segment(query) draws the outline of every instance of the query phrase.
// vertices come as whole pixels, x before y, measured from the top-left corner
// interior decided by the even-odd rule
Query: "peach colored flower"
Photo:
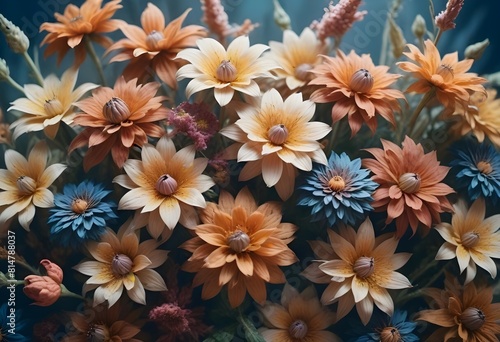
[[[27,159],[18,152],[10,149],[5,152],[5,161],[7,169],[0,169],[0,226],[2,231],[6,230],[8,226],[7,222],[18,213],[18,221],[24,229],[29,231],[36,211],[35,207],[45,208],[49,208],[53,206],[54,196],[52,192],[48,189],[66,168],[66,166],[58,163],[46,166],[49,153],[48,147],[44,141],[39,141],[31,150]]]
[[[64,15],[56,13],[54,15],[58,23],[44,23],[40,26],[40,30],[49,32],[40,45],[49,44],[44,53],[45,57],[58,53],[58,63],[60,63],[70,48],[75,50],[75,60],[74,64],[78,66],[83,62],[86,56],[86,51],[85,44],[81,44],[82,40],[87,39],[94,41],[107,48],[112,44],[111,40],[103,34],[115,31],[124,22],[120,20],[110,19],[118,9],[123,8],[120,4],[121,0],[114,0],[107,3],[101,9],[102,0],[86,0],[80,8],[71,3],[65,8]]]
[[[55,303],[59,298],[61,294],[62,290],[60,284],[56,283],[52,278],[48,276],[29,275],[24,278],[25,285],[23,291],[26,296],[34,300],[34,305],[43,306],[49,306]]]
[[[73,267],[77,271],[90,277],[83,286],[83,293],[96,289],[93,296],[93,307],[106,301],[109,307],[113,306],[121,296],[124,286],[130,299],[139,304],[146,304],[145,289],[151,291],[163,291],[167,289],[163,278],[153,269],[161,265],[167,260],[168,251],[156,249],[160,243],[152,239],[139,243],[138,234],[128,231],[126,224],[120,228],[117,234],[110,229],[101,236],[101,242],[91,242],[87,245],[88,251],[95,260],[89,261],[84,261]]]
[[[48,276],[53,279],[56,283],[61,284],[63,280],[63,272],[61,268],[55,263],[54,263],[47,259],[44,259],[40,261],[40,266],[41,264],[44,268],[46,272],[47,276]]]
[[[453,210],[446,196],[454,192],[451,187],[442,182],[449,171],[449,167],[441,166],[436,157],[436,150],[425,154],[421,144],[416,144],[410,137],[405,137],[402,148],[391,142],[381,139],[384,149],[370,148],[366,150],[373,155],[376,159],[363,159],[363,166],[368,167],[374,174],[372,180],[381,185],[374,191],[372,206],[376,211],[387,211],[386,225],[395,220],[397,230],[396,235],[399,239],[405,234],[409,224],[414,234],[421,222],[427,231],[434,223],[440,223],[440,213]]]
[[[202,194],[215,184],[209,176],[202,174],[206,167],[208,162],[206,158],[195,158],[195,148],[191,145],[176,152],[174,143],[165,136],[158,141],[156,148],[149,144],[145,144],[141,152],[141,160],[130,159],[125,162],[124,167],[126,174],[118,176],[112,181],[130,190],[120,200],[118,208],[124,210],[137,210],[131,227],[138,228],[148,225],[148,231],[154,238],[158,238],[163,232],[164,238],[168,237],[179,222],[186,227],[191,228],[199,223],[195,207],[203,208],[207,205]]]
[[[178,52],[186,48],[194,46],[197,39],[205,37],[207,32],[202,26],[192,25],[181,27],[190,10],[186,10],[182,15],[166,25],[164,16],[160,9],[152,3],[148,3],[141,16],[141,22],[142,28],[129,24],[119,27],[127,38],[119,40],[109,47],[106,54],[114,50],[119,50],[118,54],[112,58],[109,62],[124,61],[130,61],[124,71],[125,79],[137,78],[143,80],[156,75],[171,88],[176,89],[177,85],[175,74],[181,65],[179,61],[174,60]]]
[[[11,103],[12,105],[8,110],[17,110],[23,113],[23,116],[12,123],[10,127],[14,128],[13,139],[17,139],[20,135],[24,133],[43,130],[47,137],[54,139],[58,131],[61,122],[68,125],[72,124],[75,114],[73,103],[77,101],[87,92],[99,86],[97,84],[89,83],[85,83],[74,89],[79,71],[73,67],[64,72],[60,80],[55,75],[51,75],[45,78],[43,86],[32,84],[23,85],[26,97],[17,99]]]
[[[92,96],[74,104],[83,111],[75,115],[74,124],[86,128],[74,138],[69,147],[69,152],[86,145],[90,146],[84,157],[83,165],[86,171],[101,162],[110,152],[114,163],[121,168],[126,160],[133,145],[142,146],[148,141],[148,137],[160,137],[165,134],[165,130],[157,123],[167,118],[168,110],[162,106],[162,101],[167,99],[163,96],[155,96],[160,84],[156,82],[147,83],[142,85],[137,85],[137,78],[127,82],[121,76],[115,83],[114,88],[100,87],[92,92]]]
[[[337,321],[348,314],[355,304],[362,322],[365,326],[371,318],[374,304],[381,310],[390,316],[393,314],[394,306],[393,301],[387,289],[399,289],[411,287],[409,280],[403,274],[394,271],[404,266],[412,254],[407,253],[394,253],[399,241],[390,232],[375,238],[373,227],[370,220],[366,219],[360,226],[356,232],[352,227],[340,227],[340,235],[329,228],[328,233],[331,247],[326,244],[316,245],[315,255],[323,259],[313,262],[303,273],[305,277],[314,282],[329,283],[321,298],[321,302],[325,305],[338,302]]]
[[[411,44],[406,44],[411,52],[403,52],[407,57],[415,62],[398,62],[397,65],[404,71],[411,73],[411,76],[417,79],[406,91],[422,94],[428,93],[433,90],[438,100],[445,108],[445,112],[453,113],[457,103],[461,104],[462,108],[467,108],[470,99],[470,95],[474,92],[480,92],[485,94],[485,90],[482,85],[487,80],[474,73],[467,73],[473,63],[473,59],[467,59],[462,61],[458,61],[458,52],[446,54],[441,60],[440,54],[438,50],[431,40],[424,41],[424,54],[415,46]]]
[[[335,102],[331,113],[334,124],[347,115],[351,131],[351,137],[355,135],[365,122],[374,133],[377,127],[377,114],[381,116],[395,126],[394,112],[400,111],[400,105],[397,99],[404,99],[403,93],[396,89],[389,88],[401,75],[388,73],[389,66],[375,66],[368,54],[358,55],[352,50],[347,56],[339,50],[336,57],[324,56],[323,62],[315,67],[312,71],[316,76],[309,84],[323,87],[313,92],[310,99],[317,103],[324,103]]]
[[[239,176],[240,181],[248,180],[262,173],[263,179],[268,187],[276,186],[277,191],[282,200],[286,200],[293,194],[296,174],[296,168],[301,170],[308,171],[312,170],[312,161],[327,165],[327,160],[318,140],[326,136],[332,128],[321,122],[310,122],[315,112],[315,105],[310,100],[302,101],[302,93],[296,93],[283,100],[277,90],[271,89],[262,96],[260,106],[243,106],[236,110],[240,118],[234,124],[221,129],[221,134],[237,142],[228,149],[227,156],[230,160],[236,158],[238,162],[246,162]]]
[[[192,78],[186,89],[186,97],[188,98],[193,94],[206,89],[214,88],[214,96],[220,106],[225,106],[231,101],[235,91],[241,92],[252,97],[260,96],[261,92],[254,79],[261,77],[272,77],[271,70],[279,67],[276,63],[268,59],[259,56],[270,47],[260,44],[250,46],[249,37],[241,36],[233,40],[226,50],[221,43],[211,38],[200,38],[196,43],[199,49],[190,48],[180,51],[176,58],[187,60],[190,63],[180,68],[177,73],[177,80]]]
[[[226,284],[230,305],[234,308],[240,305],[244,299],[247,291],[257,303],[263,304],[266,298],[266,283],[285,283],[285,276],[278,266],[287,266],[293,264],[297,259],[294,253],[287,245],[294,239],[293,235],[297,227],[290,223],[281,223],[281,209],[279,204],[270,202],[257,206],[256,202],[248,188],[243,188],[235,198],[225,191],[220,191],[219,204],[208,202],[206,208],[201,211],[201,219],[203,224],[197,226],[193,231],[197,236],[184,243],[181,247],[193,253],[183,266],[183,270],[197,273],[193,281],[193,287],[203,284],[202,299],[209,299],[217,295]]]

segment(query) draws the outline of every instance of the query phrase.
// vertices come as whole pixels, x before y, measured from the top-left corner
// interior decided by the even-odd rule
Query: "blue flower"
[[[27,325],[27,321],[22,319],[20,310],[14,306],[8,306],[8,303],[5,303],[0,306],[0,340],[8,342],[27,342],[32,340],[26,336],[23,331]]]
[[[354,225],[365,218],[365,213],[373,210],[370,204],[373,199],[371,195],[378,185],[369,178],[369,169],[361,169],[361,161],[359,158],[352,161],[346,153],[342,153],[340,156],[332,152],[329,158],[327,165],[315,164],[314,168],[306,176],[304,180],[304,184],[297,188],[301,191],[298,205],[307,206],[311,207],[312,221],[327,220],[330,226],[332,226],[339,221],[350,225]]]
[[[464,139],[453,145],[451,152],[455,158],[450,164],[455,174],[456,180],[456,190],[460,190],[466,192],[471,202],[474,201],[479,197],[484,197],[487,201],[490,200],[495,206],[500,196],[500,153],[491,145],[484,143],[479,143],[472,139]]]
[[[105,230],[107,225],[107,221],[118,218],[112,209],[116,208],[116,204],[112,201],[106,202],[102,200],[112,191],[105,191],[102,185],[93,183],[89,181],[84,181],[78,185],[70,184],[65,186],[62,194],[56,194],[54,199],[55,207],[50,210],[51,214],[47,223],[52,223],[51,232],[54,238],[59,239],[61,244],[66,245],[72,244],[76,246],[89,239],[96,241]]]
[[[389,322],[382,326],[375,327],[371,329],[373,332],[368,333],[355,339],[354,342],[369,342],[390,341],[413,342],[419,341],[419,339],[413,332],[416,327],[417,323],[406,321],[407,316],[407,312],[405,311],[396,310]]]

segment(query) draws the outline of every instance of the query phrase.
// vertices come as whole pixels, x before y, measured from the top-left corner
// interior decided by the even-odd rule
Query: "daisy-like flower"
[[[55,195],[54,203],[55,207],[50,210],[51,214],[47,222],[52,225],[50,232],[54,238],[56,238],[61,245],[68,245],[79,246],[87,240],[98,240],[100,236],[104,233],[111,220],[118,218],[113,209],[117,207],[113,201],[104,201],[104,199],[111,191],[104,190],[103,185],[94,183],[89,181],[84,181],[79,184],[69,184],[63,187],[63,193]]]
[[[106,48],[112,44],[111,40],[103,34],[115,31],[124,21],[114,19],[110,19],[118,9],[123,8],[120,4],[121,0],[113,0],[107,3],[101,9],[102,0],[86,0],[80,8],[70,3],[65,9],[64,14],[54,13],[57,23],[44,23],[40,26],[40,30],[49,32],[40,45],[49,44],[44,54],[45,58],[57,52],[59,64],[70,49],[74,49],[75,53],[75,60],[74,64],[78,66],[85,60],[86,54],[85,44],[82,44],[82,40],[87,39],[94,41]]]
[[[119,50],[119,53],[110,60],[110,62],[123,61],[129,60],[130,62],[124,70],[124,76],[128,79],[137,78],[141,80],[151,73],[151,69],[165,83],[171,88],[177,88],[176,77],[175,75],[180,66],[179,61],[174,61],[177,53],[186,48],[195,46],[196,39],[206,37],[206,30],[202,26],[192,25],[181,27],[190,10],[186,10],[180,17],[172,21],[166,26],[164,16],[160,9],[152,3],[148,3],[147,7],[143,12],[141,16],[141,22],[142,28],[130,24],[122,25],[120,29],[127,38],[122,39],[113,44],[107,51]]]
[[[264,56],[274,60],[283,68],[272,71],[277,75],[278,80],[284,79],[288,88],[292,90],[305,86],[313,78],[313,74],[308,72],[321,62],[320,54],[325,54],[328,47],[328,45],[318,40],[312,29],[305,27],[299,37],[293,30],[285,30],[283,34],[283,42],[269,41],[270,51]]]
[[[156,239],[164,232],[168,237],[179,221],[184,227],[193,228],[198,222],[195,207],[203,208],[207,205],[202,194],[215,184],[209,176],[202,174],[206,167],[208,162],[206,158],[195,158],[195,148],[191,145],[176,152],[174,143],[165,136],[158,141],[156,148],[148,143],[144,145],[141,152],[141,160],[130,159],[125,162],[124,167],[126,174],[116,176],[113,181],[130,190],[120,199],[118,209],[125,210],[137,210],[132,224],[136,229],[147,225],[148,232]]]
[[[17,139],[21,134],[29,132],[43,130],[47,137],[54,139],[58,131],[61,122],[71,126],[75,115],[73,103],[77,101],[87,92],[99,86],[92,83],[85,83],[74,89],[79,71],[73,67],[64,72],[60,80],[54,75],[47,76],[44,81],[43,86],[32,84],[24,85],[24,91],[27,97],[15,100],[9,110],[17,110],[22,112],[23,116],[11,124],[10,128],[14,128],[13,139]]]
[[[411,287],[409,280],[403,274],[394,271],[404,266],[412,254],[407,253],[394,253],[398,244],[398,239],[391,233],[384,234],[375,239],[373,227],[370,220],[366,219],[360,226],[356,232],[352,227],[340,227],[340,235],[329,228],[328,233],[331,247],[326,244],[320,245],[326,252],[318,248],[314,249],[316,255],[324,260],[313,262],[303,273],[305,277],[314,282],[329,283],[321,298],[321,302],[326,305],[338,302],[337,320],[343,318],[355,305],[362,322],[365,326],[369,321],[373,311],[373,304],[391,317],[394,309],[393,301],[387,289],[399,289]],[[327,255],[330,259],[323,259]]]
[[[435,90],[435,95],[440,103],[445,107],[445,112],[454,112],[457,103],[461,104],[462,108],[467,108],[470,99],[470,95],[474,92],[480,92],[485,94],[485,90],[482,84],[486,82],[486,79],[479,77],[474,73],[467,73],[473,63],[473,59],[466,59],[462,61],[458,61],[458,52],[446,54],[441,60],[440,54],[438,50],[431,40],[424,41],[424,54],[415,46],[411,44],[406,44],[411,52],[403,52],[407,57],[415,62],[400,62],[396,64],[403,70],[410,73],[417,80],[405,91],[425,94]]]
[[[58,163],[47,166],[47,161],[49,154],[48,147],[44,141],[39,141],[31,150],[27,159],[18,152],[14,150],[10,149],[5,152],[5,161],[7,169],[0,169],[0,227],[4,230],[8,228],[7,222],[17,214],[19,223],[25,230],[29,231],[31,223],[35,215],[36,207],[45,208],[49,208],[53,206],[54,202],[54,195],[48,188],[60,175],[66,168],[66,166]]]
[[[156,249],[160,243],[153,240],[147,240],[139,243],[138,234],[129,231],[124,224],[119,230],[117,234],[109,228],[101,237],[100,242],[91,242],[87,244],[88,251],[95,260],[84,261],[73,267],[77,271],[90,277],[85,283],[83,289],[84,294],[95,289],[93,300],[94,307],[106,301],[109,307],[113,306],[121,296],[125,286],[128,297],[135,302],[141,304],[146,304],[145,289],[151,291],[163,291],[167,289],[163,278],[153,269],[161,265],[167,260],[168,251]]]
[[[257,307],[264,317],[264,322],[265,328],[260,328],[259,332],[266,341],[271,342],[277,341],[284,342],[321,341],[338,342],[341,340],[334,334],[326,330],[335,320],[335,314],[321,304],[317,297],[314,287],[310,286],[300,293],[292,286],[286,283],[281,296],[281,305],[267,301],[264,306]]]
[[[390,319],[388,319],[381,326],[380,322],[377,326],[371,328],[370,330],[375,332],[371,332],[359,337],[352,342],[417,342],[421,340],[413,333],[417,325],[415,322],[407,321],[407,312],[405,311],[396,310]]]
[[[451,187],[442,182],[450,168],[441,165],[436,157],[436,151],[425,153],[421,144],[416,144],[410,137],[405,137],[402,148],[391,142],[381,139],[384,149],[370,148],[366,150],[373,155],[376,159],[363,159],[363,166],[368,167],[374,174],[372,180],[381,185],[374,191],[372,206],[377,211],[387,211],[386,225],[395,220],[397,229],[396,236],[400,239],[410,225],[414,235],[420,223],[428,230],[435,223],[440,223],[440,213],[452,210],[451,205],[445,196],[454,192]]]
[[[262,77],[272,77],[270,70],[280,67],[272,60],[261,57],[262,53],[270,47],[262,44],[250,45],[248,36],[241,36],[236,38],[231,42],[226,50],[221,43],[211,38],[203,38],[196,41],[198,49],[190,48],[184,49],[177,54],[177,58],[186,60],[190,63],[180,68],[177,72],[177,80],[192,78],[186,89],[187,99],[193,94],[206,89],[214,88],[214,97],[220,106],[225,106],[232,100],[235,91],[241,92],[252,97],[258,97],[262,93],[254,79]]]
[[[378,185],[369,178],[370,170],[361,168],[361,159],[350,160],[349,156],[345,153],[338,155],[332,151],[327,165],[316,164],[311,172],[306,174],[304,178],[304,184],[298,187],[301,192],[301,197],[297,204],[311,207],[311,221],[317,221],[327,219],[329,226],[333,226],[339,221],[346,224],[355,225],[365,217],[366,213],[373,210],[370,203],[373,199],[371,195]]]
[[[167,118],[167,109],[162,107],[162,102],[166,98],[162,96],[154,96],[161,84],[153,82],[137,86],[137,79],[126,82],[122,76],[115,83],[114,88],[100,87],[92,92],[92,97],[80,101],[75,104],[82,112],[76,114],[73,124],[85,127],[83,131],[76,136],[69,146],[70,152],[85,145],[90,146],[84,157],[83,165],[86,171],[99,163],[111,152],[114,163],[121,168],[128,157],[130,148],[134,145],[141,146],[148,142],[148,137],[160,137],[165,134],[164,130],[157,122]]]
[[[193,282],[193,287],[203,284],[202,299],[209,299],[217,295],[226,284],[230,305],[234,308],[240,305],[244,299],[247,291],[257,303],[264,304],[266,297],[266,283],[285,283],[285,276],[278,266],[287,266],[293,264],[297,259],[294,253],[287,245],[294,239],[293,235],[297,227],[290,223],[281,223],[281,207],[275,202],[270,202],[257,206],[256,202],[248,188],[243,188],[235,198],[225,191],[221,191],[218,204],[209,202],[206,209],[202,210],[201,215],[202,224],[197,226],[193,231],[197,236],[185,242],[181,247],[193,253],[183,266],[183,270],[190,272],[196,272]]]
[[[463,287],[456,283],[456,279],[447,279],[444,290],[435,288],[426,289],[425,294],[431,298],[435,307],[434,309],[419,311],[417,320],[425,321],[440,326],[427,339],[427,341],[445,341],[458,340],[470,342],[498,341],[498,334],[500,334],[500,303],[492,303],[493,295],[493,288],[489,287],[485,288],[479,288],[472,282]]]
[[[469,209],[463,199],[454,205],[454,213],[452,217],[451,224],[443,222],[435,227],[445,241],[439,250],[436,256],[436,260],[448,260],[456,257],[461,271],[467,270],[465,283],[467,284],[475,278],[476,272],[476,265],[484,269],[489,272],[492,278],[495,278],[497,273],[497,267],[492,258],[500,258],[500,214],[485,218],[485,204],[483,198],[478,198]]]
[[[312,71],[316,76],[309,84],[322,86],[321,88],[313,92],[310,99],[317,103],[326,103],[335,102],[331,112],[333,124],[347,115],[352,137],[356,134],[365,122],[373,133],[377,127],[377,115],[381,116],[395,126],[394,112],[400,111],[400,105],[397,99],[405,99],[401,91],[389,88],[401,75],[387,73],[389,66],[375,66],[368,54],[358,55],[352,50],[347,56],[340,49],[336,57],[324,56],[323,62],[315,67]]]
[[[486,143],[487,142],[479,143],[474,139],[465,139],[458,142],[452,146],[451,152],[454,158],[450,163],[452,171],[455,175],[457,190],[463,191],[472,202],[476,199],[482,197],[496,205],[500,198],[500,154],[493,146]]]
[[[243,106],[236,110],[240,118],[232,125],[226,127],[220,131],[221,134],[237,142],[228,148],[226,156],[230,159],[235,159],[239,162],[247,162],[240,173],[239,180],[244,181],[257,176],[262,173],[263,179],[268,187],[276,186],[277,191],[282,200],[286,200],[293,194],[296,174],[296,168],[305,171],[312,171],[312,161],[322,164],[327,164],[327,160],[318,140],[326,136],[331,130],[330,126],[321,122],[310,122],[315,112],[315,105],[310,100],[302,101],[302,93],[294,93],[284,100],[276,89],[271,89],[262,96],[260,106]]]

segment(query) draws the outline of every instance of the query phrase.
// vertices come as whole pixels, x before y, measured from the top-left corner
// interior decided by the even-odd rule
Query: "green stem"
[[[417,107],[413,113],[409,123],[407,127],[409,129],[408,132],[410,136],[413,131],[415,127],[414,127],[418,118],[419,115],[423,109],[427,104],[434,96],[436,91],[432,90],[431,90],[424,95]]]
[[[5,79],[13,88],[14,88],[18,90],[24,94],[24,90],[23,87],[9,76]]]
[[[23,56],[28,65],[34,74],[35,77],[37,81],[40,85],[43,85],[43,81],[44,81],[39,69],[38,68],[26,50],[23,54]]]
[[[7,280],[7,285],[14,284],[17,286],[18,285],[22,285],[26,284],[24,282],[24,280],[18,280],[12,279],[14,280]]]
[[[434,44],[436,47],[441,37],[443,31],[440,29],[439,29],[434,40]]]
[[[101,83],[102,86],[106,86],[106,83],[102,65],[88,36],[84,36],[83,40],[84,40],[85,47],[97,69]]]
[[[83,299],[85,298],[80,295],[76,294],[70,291],[66,288],[64,284],[60,284],[61,288],[61,297],[69,297],[74,298]]]

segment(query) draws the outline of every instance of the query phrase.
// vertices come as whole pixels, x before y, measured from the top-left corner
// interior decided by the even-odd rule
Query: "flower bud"
[[[478,243],[480,236],[478,233],[474,232],[467,232],[461,236],[461,242],[463,246],[467,248],[471,248],[475,246]]]
[[[290,30],[291,28],[291,20],[289,16],[279,3],[279,0],[273,0],[274,7],[274,11],[273,15],[274,21],[282,30]]]
[[[486,39],[482,41],[468,46],[465,50],[464,54],[466,59],[472,59],[476,60],[480,58],[484,52],[485,50],[489,45],[490,44],[489,39]]]
[[[228,237],[227,242],[229,246],[234,252],[239,253],[245,250],[248,246],[250,242],[250,239],[248,235],[242,231],[238,230]]]
[[[44,104],[44,108],[45,112],[49,117],[53,117],[57,115],[63,114],[64,108],[62,104],[59,100],[54,98],[55,99],[46,100]]]
[[[404,50],[406,46],[406,41],[403,34],[402,30],[393,19],[390,15],[389,18],[388,16],[390,28],[389,26],[389,34],[391,42],[392,47],[392,51],[394,58],[398,59],[402,55]]]
[[[237,71],[235,66],[228,60],[222,60],[216,71],[216,76],[219,81],[224,82],[231,82],[235,80],[237,76]]]
[[[302,339],[306,337],[308,330],[307,324],[303,321],[299,319],[300,320],[296,320],[290,325],[288,330],[291,337],[295,339]]]
[[[16,53],[23,54],[28,50],[29,46],[29,40],[22,30],[4,17],[4,16],[0,14],[0,29],[4,34],[7,42],[12,51]]]
[[[177,182],[174,178],[167,174],[163,174],[165,175],[160,176],[156,183],[155,187],[157,191],[163,195],[168,196],[172,194],[176,191],[178,187],[178,183]]]
[[[114,124],[118,124],[125,121],[129,118],[131,114],[129,109],[126,103],[121,99],[117,97],[114,97],[106,103],[103,107],[103,115],[105,119]]]
[[[398,185],[401,190],[402,191],[408,194],[414,193],[416,192],[420,189],[421,181],[420,177],[418,174],[414,173],[405,173],[399,177],[399,183]]]
[[[268,138],[271,142],[272,143],[276,145],[281,145],[285,142],[288,137],[288,131],[286,127],[282,124],[278,124],[271,127],[268,132]]]
[[[17,186],[20,193],[24,195],[28,195],[32,194],[36,191],[37,187],[37,185],[36,181],[32,178],[28,176],[19,176],[17,180]]]
[[[0,80],[8,79],[10,75],[10,71],[8,66],[5,60],[0,58]]]
[[[48,278],[49,277],[54,280],[57,284],[61,284],[63,279],[63,272],[61,268],[56,264],[47,259],[40,260],[40,264],[45,268]]]
[[[357,70],[352,76],[350,82],[350,88],[354,91],[360,93],[364,93],[368,92],[372,89],[374,82],[374,80],[370,72],[366,69],[361,69]]]
[[[419,14],[418,13],[414,20],[411,27],[412,32],[417,39],[422,39],[426,32],[426,30],[427,32],[425,19]]]
[[[155,51],[159,50],[159,43],[163,38],[164,40],[164,35],[160,32],[153,30],[147,35],[146,40],[146,44],[149,50]]]
[[[461,322],[468,330],[473,331],[478,329],[482,327],[485,321],[485,316],[483,312],[479,309],[472,307],[468,307],[470,308],[465,309],[460,316],[460,320]]]
[[[397,328],[393,327],[385,327],[380,333],[380,342],[398,342],[402,341],[401,335]]]
[[[353,270],[358,278],[364,279],[370,276],[374,271],[374,259],[370,257],[361,257],[356,260],[356,261],[353,266]]]
[[[124,254],[118,254],[113,257],[113,259],[111,265],[111,269],[114,274],[121,275],[126,275],[132,270],[133,264],[132,260],[126,255]]]
[[[60,296],[62,291],[61,286],[54,281],[51,277],[47,276],[28,275],[24,280],[25,284],[23,290],[26,295],[27,296],[35,301],[34,305],[43,306],[49,306],[56,302]]]

